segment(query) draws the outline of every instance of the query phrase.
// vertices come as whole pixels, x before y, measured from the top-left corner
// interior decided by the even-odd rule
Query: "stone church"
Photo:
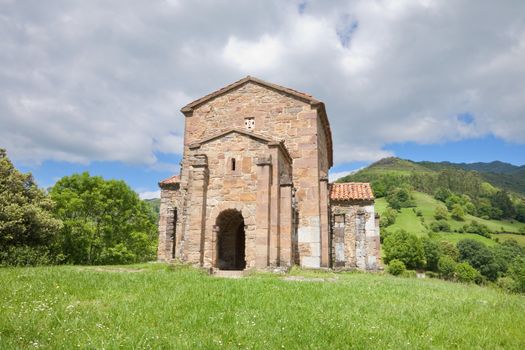
[[[158,257],[160,261],[178,260],[214,270],[228,270],[261,269],[297,265],[310,268],[355,268],[365,270],[375,270],[381,267],[378,219],[374,210],[374,199],[369,183],[328,183],[328,173],[333,163],[332,135],[324,103],[307,94],[267,82],[249,76],[188,104],[181,110],[185,118],[184,148],[180,174],[160,182],[161,194]]]

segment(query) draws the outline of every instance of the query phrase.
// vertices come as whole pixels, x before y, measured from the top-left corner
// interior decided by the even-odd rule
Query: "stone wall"
[[[326,157],[326,145],[321,154],[318,148],[318,128],[320,127],[318,111],[309,104],[279,91],[267,88],[253,82],[249,82],[232,91],[208,101],[197,107],[186,118],[184,158],[190,151],[190,145],[210,136],[232,128],[244,129],[244,118],[249,117],[255,120],[253,132],[265,135],[274,139],[282,139],[293,160],[293,184],[296,189],[298,216],[298,247],[301,265],[309,267],[321,267],[321,218],[320,175],[319,168],[321,163],[323,167],[323,173],[327,173],[327,160],[319,160],[320,156]],[[278,205],[271,214],[271,226],[279,231],[280,224],[278,216]],[[274,264],[280,259],[279,255],[280,249],[270,251],[270,259]],[[273,183],[273,201],[279,198],[279,189]],[[182,179],[187,176],[188,168],[183,161]],[[280,238],[277,236],[275,244],[280,245]],[[237,186],[234,179],[228,185]],[[214,200],[215,196],[209,195],[210,200]],[[325,217],[326,224],[329,218]],[[221,161],[227,162],[226,158]]]
[[[376,217],[374,209],[374,203],[365,201],[347,201],[343,202],[336,202],[331,204],[332,229],[332,242],[331,246],[332,258],[332,266],[335,268],[357,268],[363,270],[377,270],[381,268],[381,261],[379,227],[376,227]]]
[[[242,214],[244,221],[246,268],[265,267],[269,265],[280,265],[280,232],[282,227],[280,218],[281,211],[286,209],[285,205],[281,207],[282,200],[280,184],[281,180],[289,182],[292,173],[291,162],[279,144],[270,143],[257,137],[234,131],[191,147],[187,152],[188,158],[200,155],[206,156],[208,177],[205,193],[205,200],[203,246],[201,252],[204,267],[216,266],[216,242],[213,236],[219,215],[225,210],[236,209]],[[263,186],[266,186],[266,198],[257,198],[262,195]],[[291,211],[291,200],[287,210]],[[189,197],[193,196],[190,190]],[[190,207],[190,212],[195,209]]]
[[[161,192],[161,199],[159,213],[159,237],[158,250],[157,254],[160,261],[171,261],[177,257],[178,258],[180,246],[178,246],[177,241],[180,241],[181,227],[177,227],[177,221],[180,222],[181,216],[179,201],[179,184],[162,187]]]

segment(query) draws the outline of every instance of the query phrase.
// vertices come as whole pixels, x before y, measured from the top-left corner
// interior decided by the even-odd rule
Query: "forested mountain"
[[[525,166],[516,166],[511,164],[498,161],[487,163],[467,163],[433,162],[426,161],[416,162],[393,157],[382,159],[355,173],[344,177],[338,180],[338,182],[352,181],[366,181],[373,182],[387,174],[394,177],[403,176],[402,182],[410,182],[417,185],[426,174],[430,178],[434,178],[437,182],[427,184],[429,185],[442,186],[456,185],[455,189],[450,188],[453,191],[462,190],[456,187],[468,186],[467,181],[471,181],[475,183],[473,187],[480,186],[484,181],[492,186],[508,191],[514,194],[525,198]],[[429,193],[430,187],[422,191]],[[441,177],[441,181],[436,180]]]
[[[462,163],[440,162],[429,162],[428,161],[415,163],[423,166],[429,169],[436,171],[455,169],[460,169],[468,171],[474,171],[478,172],[481,178],[495,186],[509,191],[518,193],[525,196],[525,166],[518,166],[499,161],[495,161],[488,163],[479,162],[475,163]]]

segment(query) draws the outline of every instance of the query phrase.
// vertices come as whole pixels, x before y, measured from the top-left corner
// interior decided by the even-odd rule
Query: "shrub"
[[[426,271],[425,276],[428,278],[439,278],[439,274],[435,272],[431,271]]]
[[[46,248],[42,247],[18,246],[14,247],[12,246],[0,251],[0,266],[31,266],[46,265],[50,264],[55,263],[55,259],[53,259],[49,252]]]
[[[512,292],[516,290],[516,282],[510,277],[501,277],[497,279],[496,284],[498,287],[508,292]]]
[[[465,232],[477,234],[488,238],[491,238],[491,234],[492,232],[487,226],[477,222],[478,221],[472,220],[469,225],[464,225],[463,228]]]
[[[417,278],[417,272],[414,270],[406,270],[402,273],[402,277],[409,278]]]
[[[387,208],[387,210],[381,215],[380,222],[380,226],[384,228],[389,226],[395,223],[397,215],[397,211],[391,208]]]
[[[448,241],[440,241],[439,244],[442,255],[446,255],[450,257],[455,261],[458,261],[459,257],[459,251],[457,247],[452,243]]]
[[[387,270],[388,272],[389,273],[395,276],[396,276],[400,275],[406,271],[406,267],[405,264],[401,261],[397,259],[394,259],[389,262]]]
[[[438,262],[438,269],[441,274],[443,278],[448,280],[453,279],[457,263],[449,256],[445,255],[441,257],[440,258]]]
[[[426,262],[427,262],[426,267],[427,270],[436,271],[438,270],[438,264],[441,253],[440,247],[438,243],[433,240],[429,238],[423,238],[423,245],[425,254]]]
[[[405,188],[395,188],[387,195],[386,199],[390,207],[398,210],[402,208],[411,207],[415,205],[411,197],[410,191]]]
[[[484,276],[493,282],[497,279],[499,270],[492,251],[482,243],[471,239],[465,239],[458,242],[457,245],[460,255],[460,260],[468,262],[471,266],[475,268]]]
[[[509,271],[509,276],[515,281],[514,287],[514,291],[522,293],[525,293],[525,257],[520,257],[510,266]]]
[[[435,232],[450,232],[450,226],[448,222],[444,220],[437,220],[439,221],[432,222],[430,226],[431,230]]]
[[[415,269],[418,268],[423,268],[426,264],[423,244],[420,238],[403,230],[399,230],[389,234],[384,240],[383,246],[385,254],[385,260],[388,264],[391,260],[397,259],[403,262],[407,268]]]
[[[481,274],[473,267],[467,262],[463,262],[458,264],[457,264],[454,271],[456,279],[460,282],[467,283],[475,283],[473,282],[480,283],[481,281]]]
[[[451,217],[456,220],[459,221],[463,221],[464,219],[465,213],[462,206],[459,204],[454,204],[451,213]]]
[[[435,211],[434,212],[434,218],[437,220],[446,220],[448,217],[448,210],[446,207],[439,205],[441,206],[436,207]]]

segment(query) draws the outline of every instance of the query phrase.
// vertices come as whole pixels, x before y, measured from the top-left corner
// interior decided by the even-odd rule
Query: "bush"
[[[417,278],[417,272],[414,270],[406,270],[402,273],[402,277],[409,278]]]
[[[439,221],[432,222],[430,226],[431,230],[435,232],[450,232],[450,226],[448,222],[444,220],[437,220]]]
[[[449,256],[445,255],[441,257],[440,258],[438,264],[438,269],[440,273],[443,278],[449,280],[453,279],[457,263]]]
[[[499,267],[496,263],[494,255],[492,251],[482,243],[471,239],[465,239],[458,242],[457,245],[460,255],[460,260],[468,262],[471,266],[475,268],[484,276],[493,282],[497,279],[499,271]]]
[[[456,220],[459,221],[463,221],[464,219],[465,213],[462,206],[459,204],[454,204],[451,213],[451,217]]]
[[[459,259],[459,251],[457,247],[452,243],[448,241],[440,241],[439,244],[442,255],[445,255],[451,257],[454,261],[458,261]]]
[[[478,221],[472,220],[469,225],[464,225],[463,228],[465,232],[477,234],[488,238],[491,238],[491,234],[492,232],[487,226],[477,222]]]
[[[457,264],[454,272],[455,274],[456,279],[460,282],[467,283],[480,283],[481,281],[481,274],[473,267],[467,262],[464,262]]]
[[[446,220],[448,217],[448,210],[446,207],[439,205],[441,206],[436,207],[434,214],[434,218],[437,220]]]
[[[411,207],[415,205],[411,197],[410,191],[405,188],[395,188],[387,195],[386,199],[390,207],[398,210],[402,208]]]
[[[510,266],[509,271],[509,276],[515,281],[514,287],[514,291],[521,293],[525,293],[525,257],[520,257]]]
[[[380,222],[380,227],[387,227],[395,223],[397,216],[397,211],[391,208],[387,208],[387,210],[381,215]]]
[[[390,262],[387,269],[388,273],[393,275],[396,276],[400,275],[406,271],[406,267],[405,264],[401,261],[397,259],[394,259],[390,261]]]
[[[383,246],[385,255],[385,261],[388,263],[395,259],[402,261],[406,267],[413,269],[422,268],[426,265],[425,254],[423,244],[420,238],[403,230],[399,230],[389,234],[384,240]]]
[[[436,271],[438,270],[438,264],[441,253],[440,247],[438,243],[433,240],[429,238],[423,238],[423,245],[425,254],[426,262],[427,262],[426,267],[427,270]]]
[[[501,277],[497,279],[496,284],[498,287],[508,292],[512,292],[516,290],[516,282],[510,277]]]
[[[431,271],[427,271],[426,273],[425,271],[425,276],[428,278],[439,278],[439,274],[435,272]]]
[[[49,252],[46,248],[42,247],[18,246],[15,247],[11,246],[0,252],[0,266],[17,266],[21,267],[26,266],[30,266],[47,265],[55,263],[55,259],[52,258]]]

